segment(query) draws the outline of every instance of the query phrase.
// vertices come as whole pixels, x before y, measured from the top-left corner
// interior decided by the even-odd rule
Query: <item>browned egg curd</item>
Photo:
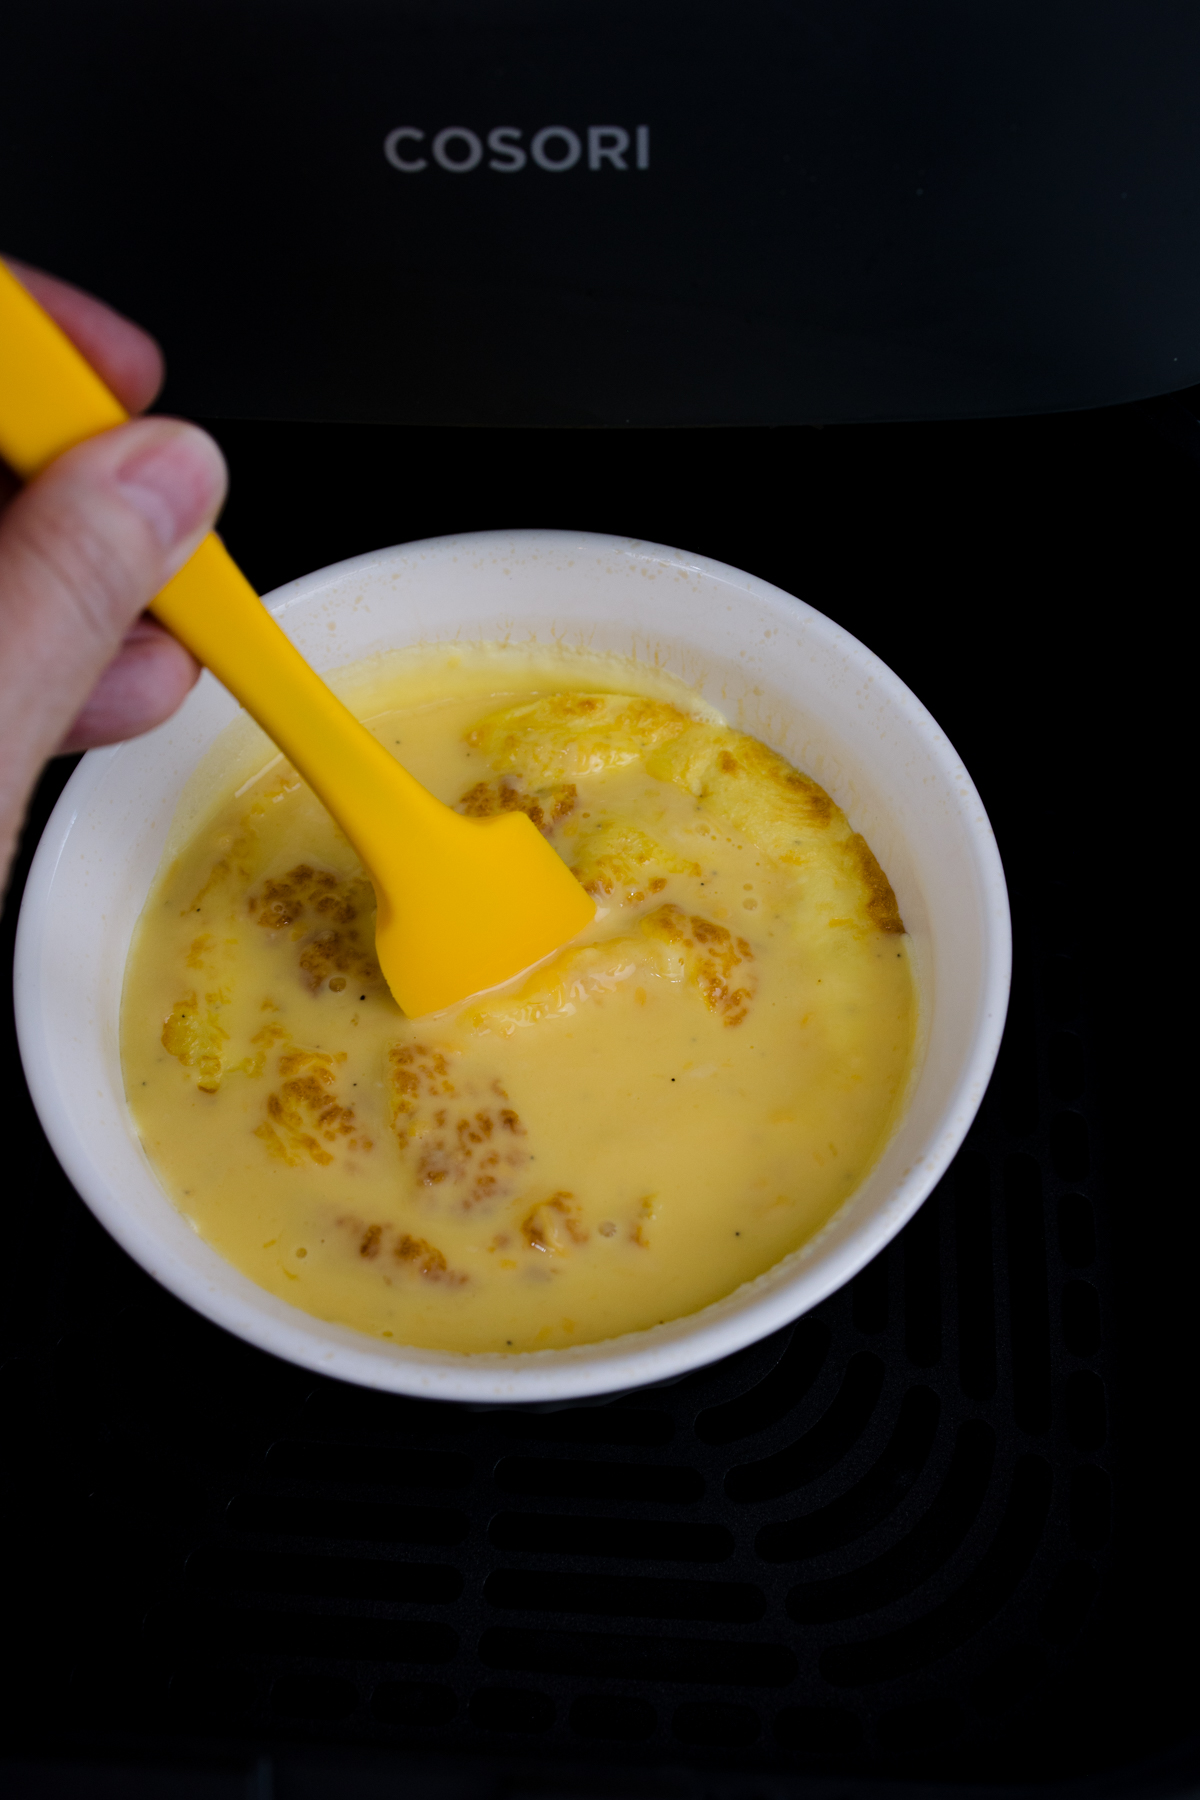
[[[691,1314],[756,1278],[812,1238],[863,1181],[898,1119],[913,1065],[918,1003],[907,939],[886,874],[828,794],[761,742],[724,724],[696,694],[627,663],[492,648],[485,654],[425,653],[357,706],[374,733],[437,796],[471,817],[517,808],[527,813],[598,902],[595,923],[567,948],[508,986],[433,1017],[409,1020],[396,1005],[374,959],[374,893],[349,844],[293,770],[278,757],[209,800],[164,861],[133,939],[122,1000],[122,1054],[129,1103],[146,1152],[166,1192],[207,1242],[262,1287],[312,1314],[397,1343],[467,1353],[516,1353],[597,1342]]]

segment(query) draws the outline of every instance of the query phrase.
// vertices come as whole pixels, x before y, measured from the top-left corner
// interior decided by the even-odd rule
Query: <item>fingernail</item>
[[[155,441],[136,451],[117,471],[117,485],[124,498],[147,520],[165,552],[174,549],[215,517],[226,488],[225,462],[213,440],[196,427],[183,424],[164,425],[155,432]]]

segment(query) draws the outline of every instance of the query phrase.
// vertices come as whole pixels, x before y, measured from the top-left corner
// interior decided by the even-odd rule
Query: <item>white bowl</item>
[[[52,1147],[77,1190],[112,1235],[156,1280],[207,1317],[265,1350],[327,1375],[395,1392],[479,1403],[565,1401],[670,1380],[778,1330],[851,1278],[902,1228],[944,1173],[976,1114],[997,1055],[1010,981],[1010,926],[1001,862],[980,799],[952,747],[923,705],[871,652],[827,618],[751,575],[671,549],[598,535],[520,530],[407,544],[347,561],[280,588],[267,603],[312,664],[324,671],[416,642],[550,641],[643,660],[685,679],[739,727],[759,736],[824,785],[870,844],[890,878],[914,946],[923,1015],[922,1059],[904,1116],[871,1175],[815,1239],[760,1277],[698,1314],[602,1343],[514,1356],[463,1355],[397,1346],[306,1315],[255,1285],[201,1240],[166,1197],[140,1145],[124,1101],[117,1021],[126,955],[183,788],[205,750],[239,710],[207,673],[174,719],[138,741],[88,754],[67,785],[37,849],[19,921],[15,977],[17,1027],[30,1089]]]

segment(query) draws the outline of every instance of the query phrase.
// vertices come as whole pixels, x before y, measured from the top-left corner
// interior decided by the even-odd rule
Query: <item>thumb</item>
[[[216,444],[197,428],[174,420],[142,418],[80,444],[56,460],[16,496],[0,518],[0,832],[6,838],[16,829],[25,798],[44,760],[57,748],[134,620],[195,549],[213,523],[225,494],[225,465]]]

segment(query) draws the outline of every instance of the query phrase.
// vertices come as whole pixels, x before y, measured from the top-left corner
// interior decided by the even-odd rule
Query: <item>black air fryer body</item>
[[[7,1183],[0,1295],[7,1680],[0,1695],[0,1791],[35,1800],[750,1800],[1183,1800],[1195,1794],[1195,1296],[1189,1103],[1173,1085],[1192,942],[1186,821],[1163,803],[1164,730],[1196,705],[1174,621],[1192,606],[1199,525],[1194,416],[1180,399],[1126,406],[1200,382],[1200,13],[1172,0],[953,5],[933,0],[42,0],[10,11],[0,32],[0,245],[100,293],[158,332],[171,368],[164,405],[206,421],[232,466],[222,534],[259,591],[381,544],[526,524],[636,535],[746,568],[829,614],[878,652],[930,708],[977,781],[1006,865],[1016,930],[1013,998],[997,1073],[955,1166],[885,1254],[793,1328],[667,1389],[557,1412],[482,1412],[362,1392],[275,1361],[186,1310],[107,1237],[58,1168],[24,1090],[10,1014],[0,1024]],[[28,859],[68,771],[58,761],[43,778],[0,929],[7,958]]]
[[[1183,3],[1025,1],[969,8],[943,0],[575,0],[195,0],[187,6],[45,0],[7,21],[0,130],[9,177],[2,210],[8,250],[71,275],[148,321],[171,348],[171,405],[201,415],[456,424],[777,424],[994,415],[1098,406],[1186,387],[1200,380],[1200,14]]]

